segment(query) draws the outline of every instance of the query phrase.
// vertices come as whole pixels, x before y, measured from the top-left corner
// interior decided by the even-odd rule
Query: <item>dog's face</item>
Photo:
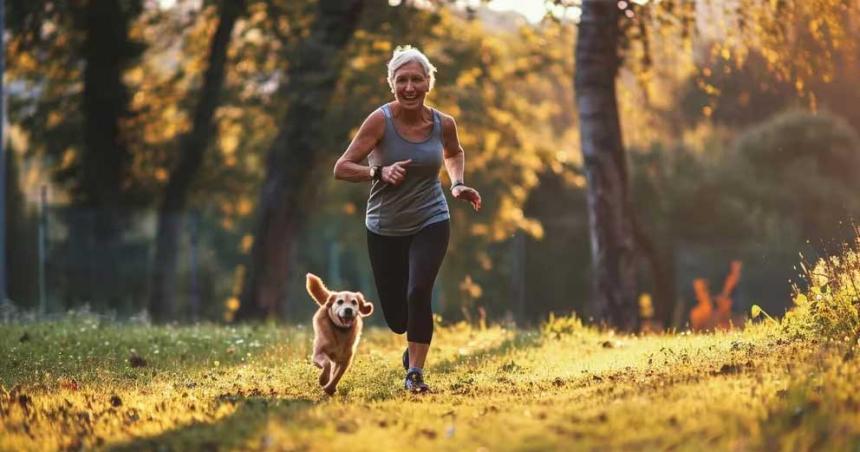
[[[318,276],[309,273],[307,276],[307,289],[312,298],[322,307],[326,310],[329,317],[335,325],[344,328],[349,328],[353,326],[358,316],[366,317],[372,314],[373,310],[373,304],[365,300],[364,296],[359,292],[343,291],[333,292],[327,289]]]
[[[348,292],[344,291],[331,293],[330,298],[327,302],[329,316],[334,323],[341,327],[347,328],[353,325],[357,316],[361,315],[365,316],[370,314],[363,314],[361,310],[362,306],[367,306],[368,304],[364,299],[361,293],[357,292]]]

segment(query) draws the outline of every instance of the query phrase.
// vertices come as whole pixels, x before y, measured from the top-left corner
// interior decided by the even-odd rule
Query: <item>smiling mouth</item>
[[[353,326],[352,325],[354,321],[354,317],[346,317],[339,315],[338,316],[337,316],[339,320],[340,320],[341,324],[347,327]]]

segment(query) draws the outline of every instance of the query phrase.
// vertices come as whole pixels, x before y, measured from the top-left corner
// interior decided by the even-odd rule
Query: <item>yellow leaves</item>
[[[481,268],[485,271],[489,271],[493,268],[493,264],[491,259],[486,252],[479,252],[476,257],[477,260]]]
[[[794,298],[794,304],[797,306],[801,306],[805,305],[809,302],[808,301],[807,297],[803,294],[797,294]]]
[[[379,52],[388,53],[392,52],[391,44],[389,41],[383,40],[375,40],[372,45],[372,49]]]
[[[483,293],[483,291],[480,285],[473,281],[471,275],[467,275],[459,285],[459,290],[467,297],[474,299],[480,298]]]
[[[69,147],[64,150],[61,161],[60,166],[61,170],[66,170],[70,168],[76,161],[77,157],[77,153],[75,147]]]
[[[238,297],[233,296],[226,300],[225,304],[225,308],[229,311],[237,311],[240,306],[240,302],[238,298]]]
[[[238,215],[243,216],[247,216],[252,212],[254,205],[250,199],[244,197],[240,198],[237,204],[237,211]]]
[[[771,322],[778,323],[776,320],[769,315],[757,304],[753,304],[751,308],[751,319],[755,319],[763,315]]]
[[[359,71],[365,70],[368,66],[368,59],[361,55],[357,55],[351,60],[350,65],[352,69]]]
[[[501,139],[501,134],[496,131],[488,131],[484,136],[484,141],[483,152],[495,152],[499,143]]]
[[[754,319],[758,318],[762,313],[763,312],[759,305],[758,305],[753,304],[751,308],[751,318]]]
[[[17,59],[9,62],[10,66],[16,68],[16,71],[25,72],[35,71],[38,67],[38,63],[29,52],[22,52],[17,55]]]
[[[169,175],[168,174],[167,170],[165,168],[159,167],[154,172],[154,176],[155,180],[161,183],[163,183],[167,181]]]
[[[56,111],[50,111],[48,114],[46,124],[49,129],[58,126],[63,120],[63,116],[60,112]]]
[[[225,119],[221,121],[219,129],[219,148],[222,154],[225,158],[234,157],[239,146],[243,131],[242,125],[225,118]]]
[[[638,303],[639,305],[640,317],[643,319],[649,319],[653,318],[654,314],[654,309],[652,301],[651,295],[647,293],[642,293],[639,297]]]
[[[240,249],[243,254],[248,254],[253,246],[254,240],[253,235],[249,234],[245,234],[242,238],[240,242]]]
[[[475,223],[471,225],[470,230],[471,235],[478,237],[487,236],[489,233],[489,226],[485,224],[479,223]]]
[[[124,82],[128,85],[132,86],[136,86],[140,84],[143,80],[145,75],[144,70],[142,66],[134,66],[125,72],[124,77]]]
[[[461,72],[457,79],[455,83],[457,87],[462,88],[468,88],[474,86],[478,78],[482,73],[481,68],[475,67]]]

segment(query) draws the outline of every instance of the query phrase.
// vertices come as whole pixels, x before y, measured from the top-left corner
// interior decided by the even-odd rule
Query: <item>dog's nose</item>
[[[344,311],[345,316],[349,316],[350,317],[354,315],[353,309],[351,308],[345,308]]]

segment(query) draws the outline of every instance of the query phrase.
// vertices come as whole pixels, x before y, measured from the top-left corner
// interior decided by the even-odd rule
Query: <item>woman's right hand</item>
[[[405,160],[396,162],[391,165],[382,168],[382,175],[381,177],[383,182],[396,186],[402,183],[406,176],[406,167],[410,164],[412,159]]]

